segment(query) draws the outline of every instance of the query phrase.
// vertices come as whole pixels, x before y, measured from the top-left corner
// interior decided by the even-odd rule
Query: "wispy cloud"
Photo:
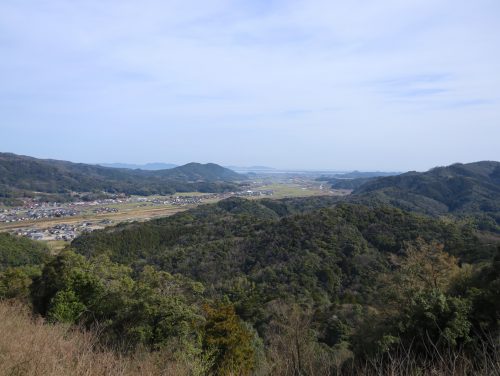
[[[388,98],[388,100],[393,101],[396,99],[420,101],[423,100],[435,100],[438,95],[442,97],[443,95],[452,91],[453,82],[453,78],[451,74],[439,73],[440,74],[425,74],[404,76],[388,78],[368,83],[369,86],[374,88],[376,92]]]
[[[435,73],[433,74],[425,74],[405,76],[403,77],[390,78],[383,80],[377,81],[378,85],[379,84],[396,87],[400,87],[417,85],[422,84],[432,84],[444,82],[448,81],[452,78],[450,74],[444,73]]]
[[[445,107],[452,108],[464,108],[480,106],[492,106],[496,104],[496,102],[492,100],[478,99],[470,99],[466,100],[452,101],[446,104]]]
[[[51,140],[70,145],[54,157],[93,161],[126,160],[130,162],[212,160],[235,164],[272,164],[275,157],[288,166],[343,168],[358,167],[367,160],[378,168],[402,169],[426,166],[440,154],[417,155],[418,135],[437,131],[450,134],[459,124],[464,134],[451,142],[457,148],[448,154],[458,160],[466,160],[472,151],[462,145],[474,139],[478,158],[500,159],[499,150],[491,141],[500,135],[478,137],[498,124],[500,85],[500,51],[499,1],[458,2],[450,0],[305,1],[157,0],[62,1],[5,0],[0,3],[0,84],[1,127],[10,127],[0,138],[0,148],[29,154],[58,152]],[[155,139],[141,139],[141,149],[131,160],[125,145],[139,145],[133,130],[161,135]],[[60,132],[64,126],[98,136],[103,145],[93,145],[95,138],[75,138],[73,132]],[[27,143],[23,135],[37,132],[45,128],[37,142]],[[113,141],[119,129],[123,131],[120,144]],[[419,130],[412,138],[400,130]],[[378,135],[391,133],[390,144]],[[465,122],[475,122],[475,128],[466,128]],[[378,139],[382,153],[373,146]],[[406,165],[417,158],[417,165]],[[401,157],[401,149],[409,154]]]

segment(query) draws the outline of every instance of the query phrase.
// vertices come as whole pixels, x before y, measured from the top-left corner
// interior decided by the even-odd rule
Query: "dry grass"
[[[209,364],[199,359],[177,360],[168,351],[151,353],[143,352],[125,356],[100,346],[95,333],[73,329],[61,324],[48,324],[40,318],[33,318],[26,306],[14,302],[0,301],[0,376],[13,376],[30,375],[51,376],[136,375],[152,376],[163,375],[208,375]],[[352,376],[356,375],[379,376],[500,376],[500,355],[498,338],[492,338],[478,346],[474,359],[465,353],[455,351],[443,352],[436,349],[429,356],[416,358],[410,350],[401,351],[388,358],[373,359],[366,363],[343,367],[328,358],[321,358],[321,354],[307,353],[309,361],[301,371],[297,370],[291,355],[281,351],[276,353],[272,363],[260,370],[259,375],[295,376],[299,375]]]
[[[18,303],[0,302],[0,375],[18,376],[23,375],[47,375],[62,376],[73,375],[78,376],[89,375],[152,375],[192,375],[197,373],[192,364],[172,361],[166,361],[169,357],[161,353],[138,353],[132,356],[123,356],[100,347],[94,333],[72,330],[68,327],[60,324],[54,325],[46,323],[41,319],[33,319],[26,308]]]
[[[439,349],[429,341],[430,347],[425,354],[416,355],[411,348],[401,348],[397,351],[391,354],[372,359],[364,364],[359,364],[339,375],[390,376],[500,376],[500,338],[496,337],[488,337],[480,341],[475,347],[475,351],[466,351],[454,349]]]

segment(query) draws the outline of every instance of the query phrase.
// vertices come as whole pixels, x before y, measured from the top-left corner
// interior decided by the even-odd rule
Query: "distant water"
[[[329,170],[317,170],[283,169],[271,169],[271,168],[259,170],[260,169],[233,168],[234,171],[240,173],[255,173],[260,175],[265,174],[288,174],[311,175],[330,175],[346,173],[349,171]]]

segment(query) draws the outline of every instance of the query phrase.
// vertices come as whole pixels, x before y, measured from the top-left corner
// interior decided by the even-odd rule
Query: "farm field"
[[[55,252],[62,249],[81,233],[99,229],[122,222],[143,221],[155,218],[169,216],[182,211],[187,210],[201,204],[213,203],[231,196],[240,196],[252,199],[270,198],[275,199],[290,197],[304,197],[318,195],[347,195],[349,191],[333,191],[317,182],[305,179],[258,179],[251,183],[245,191],[215,194],[205,194],[197,192],[185,192],[167,196],[130,196],[126,198],[80,203],[67,203],[45,204],[15,208],[0,207],[0,212],[5,220],[0,221],[0,232],[8,232],[47,242],[50,248]]]

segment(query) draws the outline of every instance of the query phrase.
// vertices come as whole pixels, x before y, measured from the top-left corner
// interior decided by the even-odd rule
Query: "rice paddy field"
[[[259,199],[263,198],[280,199],[288,197],[304,197],[318,195],[344,195],[350,193],[346,191],[334,191],[318,182],[311,180],[294,178],[296,179],[265,179],[253,181],[245,191],[234,193],[208,194],[197,192],[186,192],[168,196],[132,196],[122,200],[116,200],[109,202],[90,202],[79,206],[77,214],[71,216],[51,217],[4,222],[0,222],[0,230],[27,236],[47,242],[50,247],[55,253],[69,244],[73,237],[84,231],[90,231],[123,222],[144,221],[155,218],[168,216],[204,204],[213,203],[234,195],[244,196],[249,199]],[[59,205],[63,209],[73,207],[71,203]]]

